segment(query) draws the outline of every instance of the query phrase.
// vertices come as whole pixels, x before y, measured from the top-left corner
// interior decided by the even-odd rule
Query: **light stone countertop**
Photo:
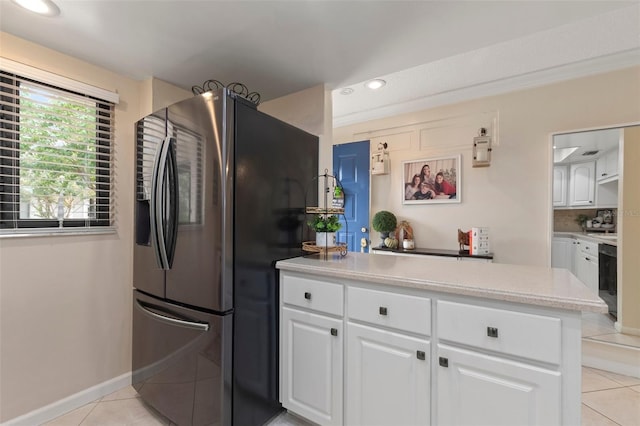
[[[617,238],[615,239],[603,238],[599,236],[595,235],[588,235],[584,233],[578,232],[563,232],[559,231],[554,233],[554,237],[578,238],[589,241],[597,243],[601,243],[608,244],[613,246],[617,246]],[[612,234],[600,233],[598,235],[610,235]]]
[[[372,255],[360,253],[348,253],[346,257],[335,255],[326,260],[320,255],[307,256],[278,261],[275,266],[282,270],[316,274],[322,276],[419,289],[521,303],[562,309],[603,313],[608,312],[608,308],[604,301],[591,291],[566,269],[478,262],[452,261],[430,258],[421,259],[413,257]]]

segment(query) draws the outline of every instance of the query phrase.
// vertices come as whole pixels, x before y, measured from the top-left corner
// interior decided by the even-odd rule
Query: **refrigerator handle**
[[[151,220],[151,224],[152,234],[155,241],[156,255],[160,268],[165,270],[169,269],[167,254],[165,231],[165,224],[166,188],[165,179],[167,168],[167,158],[169,150],[171,146],[171,137],[166,137],[159,146],[156,155],[152,178]]]
[[[168,168],[168,188],[169,202],[167,238],[166,243],[167,269],[171,269],[176,248],[177,238],[177,231],[179,223],[179,196],[178,173],[178,168],[176,150],[176,138],[171,138],[169,142],[169,146],[167,162]]]
[[[208,323],[203,323],[183,320],[162,315],[161,315],[146,308],[143,303],[136,299],[135,301],[136,307],[142,311],[145,314],[153,318],[170,325],[193,329],[203,331],[208,331],[210,327]]]

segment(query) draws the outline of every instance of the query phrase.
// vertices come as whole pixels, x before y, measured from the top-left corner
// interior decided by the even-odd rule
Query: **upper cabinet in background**
[[[569,205],[573,207],[579,206],[582,207],[592,207],[596,204],[595,201],[595,161],[583,163],[571,164],[569,168]]]
[[[619,151],[618,147],[615,148],[608,151],[598,158],[597,163],[597,172],[596,176],[599,183],[604,183],[619,179],[618,176]]]
[[[553,208],[586,208],[617,207],[618,201],[618,176],[619,146],[622,135],[621,129],[607,129],[601,130],[555,135],[553,139],[554,166],[553,171]]]

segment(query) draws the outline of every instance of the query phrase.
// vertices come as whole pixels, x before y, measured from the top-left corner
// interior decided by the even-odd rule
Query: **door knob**
[[[368,231],[369,230],[365,227],[362,227],[361,230],[362,233],[367,233]]]

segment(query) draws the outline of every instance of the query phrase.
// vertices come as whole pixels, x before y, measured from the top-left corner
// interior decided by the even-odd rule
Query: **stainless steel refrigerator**
[[[278,400],[278,285],[275,264],[277,260],[301,255],[301,241],[305,239],[304,210],[307,200],[317,201],[317,185],[308,185],[318,171],[318,138],[258,111],[253,104],[221,88],[181,102],[146,117],[136,124],[136,187],[133,292],[133,385],[145,401],[178,425],[261,425],[282,410]]]

